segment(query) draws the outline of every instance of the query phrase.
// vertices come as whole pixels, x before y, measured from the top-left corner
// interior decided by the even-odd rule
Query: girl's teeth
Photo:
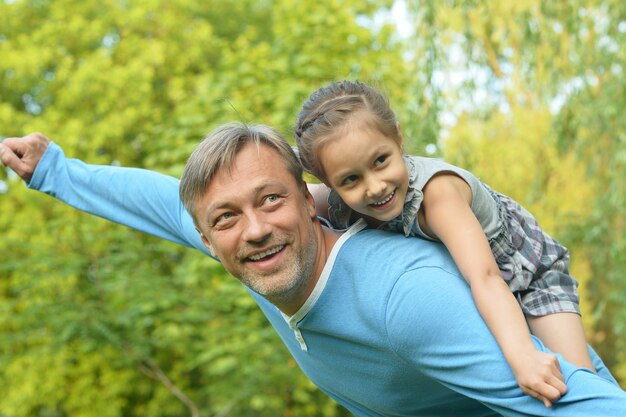
[[[388,197],[381,201],[376,203],[373,203],[373,205],[378,206],[383,205],[390,201],[393,197],[395,193],[393,193],[388,196]]]

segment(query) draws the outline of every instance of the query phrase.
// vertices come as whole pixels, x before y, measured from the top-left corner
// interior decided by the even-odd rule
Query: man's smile
[[[247,260],[256,262],[257,261],[263,260],[265,258],[270,257],[284,249],[285,245],[281,245],[274,247],[259,253],[252,255],[249,256],[245,259]]]

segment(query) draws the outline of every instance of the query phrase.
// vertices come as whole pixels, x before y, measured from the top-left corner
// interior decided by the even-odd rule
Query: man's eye
[[[378,157],[374,162],[375,167],[379,167],[380,166],[386,161],[388,157],[385,155]]]
[[[230,212],[220,214],[218,217],[215,218],[214,223],[213,221],[214,226],[217,226],[226,222],[234,217],[234,214]]]
[[[280,198],[279,195],[275,194],[271,194],[266,197],[266,201],[269,203],[273,203],[278,202]]]

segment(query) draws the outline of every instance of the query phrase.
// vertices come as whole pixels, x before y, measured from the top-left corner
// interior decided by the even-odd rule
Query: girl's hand
[[[470,285],[473,297],[480,313],[494,336],[512,369],[517,381],[523,392],[543,402],[546,407],[551,407],[567,390],[557,358],[553,355],[537,350],[533,344],[526,320],[516,299],[502,278],[484,231],[471,209],[472,194],[469,185],[457,176],[442,174],[431,179],[424,189],[423,214],[423,229],[433,237],[438,237],[447,247],[463,276]]]
[[[515,366],[512,366],[516,379],[523,392],[543,402],[545,406],[549,408],[555,402],[568,391],[560,367],[559,363],[555,355],[532,349],[517,356]]]

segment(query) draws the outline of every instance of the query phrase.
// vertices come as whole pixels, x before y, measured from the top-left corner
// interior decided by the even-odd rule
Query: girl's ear
[[[401,129],[400,122],[398,121],[396,121],[396,126],[398,133],[398,137],[399,141],[398,145],[399,145],[403,153],[404,153],[404,140]]]

